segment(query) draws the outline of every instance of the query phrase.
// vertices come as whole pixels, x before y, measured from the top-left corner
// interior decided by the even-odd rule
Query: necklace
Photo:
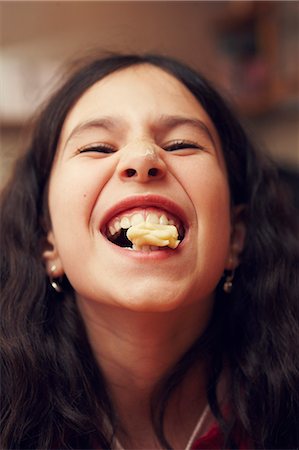
[[[185,448],[182,450],[191,450],[192,445],[194,441],[197,436],[201,431],[208,415],[209,411],[209,405],[207,404],[200,416],[194,428]],[[114,450],[125,450],[124,448],[117,439],[115,439],[115,443]]]
[[[202,429],[209,412],[209,405],[207,404],[205,408],[201,414],[190,437],[188,441],[187,445],[184,450],[190,450],[193,443],[195,439]]]

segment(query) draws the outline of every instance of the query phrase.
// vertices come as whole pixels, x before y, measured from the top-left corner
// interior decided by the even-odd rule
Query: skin
[[[128,437],[120,436],[124,444],[134,448],[157,448],[149,422],[149,400],[155,384],[204,330],[211,315],[215,288],[225,269],[233,269],[237,265],[243,237],[238,221],[233,223],[226,168],[217,132],[209,117],[193,95],[175,78],[156,67],[144,65],[129,68],[113,73],[94,85],[84,93],[69,113],[64,124],[50,178],[49,191],[49,206],[52,228],[48,234],[49,247],[43,254],[49,275],[52,267],[56,266],[54,276],[66,275],[75,290],[80,311],[84,320],[92,347],[110,384],[113,397]],[[110,243],[101,232],[110,209],[119,202],[137,195],[143,200],[147,195],[158,195],[175,202],[182,211],[187,232],[183,243],[176,249],[163,253],[141,253],[122,249]],[[206,401],[205,390],[204,361],[190,374],[172,401],[167,416],[166,425],[174,448],[183,448]],[[112,153],[94,151],[98,143],[108,145]],[[184,148],[174,147],[174,142],[188,141]],[[154,169],[155,176],[149,176],[150,169]]]

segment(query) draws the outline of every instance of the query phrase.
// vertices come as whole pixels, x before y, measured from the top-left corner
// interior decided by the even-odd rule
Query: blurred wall
[[[217,85],[226,96],[235,102],[236,109],[248,125],[257,141],[284,167],[299,167],[298,93],[296,54],[298,45],[299,2],[242,2],[134,1],[130,2],[124,1],[39,1],[2,1],[0,5],[1,33],[0,37],[1,53],[0,65],[1,85],[1,174],[2,184],[6,180],[12,163],[26,136],[26,122],[35,108],[50,90],[56,79],[57,70],[65,63],[92,49],[119,51],[139,51],[162,52],[181,59],[200,70]]]

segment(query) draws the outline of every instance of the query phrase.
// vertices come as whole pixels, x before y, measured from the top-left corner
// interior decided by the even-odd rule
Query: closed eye
[[[114,147],[108,144],[100,144],[94,143],[96,144],[89,145],[78,149],[77,152],[79,154],[91,152],[101,153],[108,154],[114,153],[116,151]]]
[[[204,150],[204,147],[196,143],[189,141],[181,140],[177,140],[179,141],[175,141],[167,145],[163,146],[164,150],[169,151],[173,151],[185,149],[195,149]]]

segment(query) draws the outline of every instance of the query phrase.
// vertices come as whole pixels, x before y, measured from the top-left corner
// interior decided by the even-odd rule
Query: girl
[[[295,448],[298,405],[296,359],[295,283],[294,268],[298,261],[298,249],[290,213],[280,195],[274,170],[256,153],[239,124],[220,97],[198,73],[171,58],[154,55],[116,55],[89,61],[73,73],[45,107],[37,122],[30,147],[17,164],[12,178],[2,195],[2,400],[2,448],[27,449],[112,449]]]

